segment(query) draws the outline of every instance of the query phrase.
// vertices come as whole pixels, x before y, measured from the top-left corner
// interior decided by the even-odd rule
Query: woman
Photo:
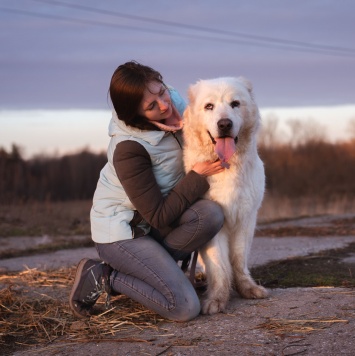
[[[70,297],[70,306],[75,316],[80,317],[88,316],[98,298],[103,292],[124,294],[166,318],[179,321],[188,321],[200,313],[200,303],[194,288],[176,262],[189,257],[191,253],[209,241],[221,229],[224,219],[221,208],[215,202],[200,199],[209,188],[206,177],[220,172],[224,169],[219,161],[198,163],[185,175],[183,171],[181,142],[182,114],[185,107],[184,101],[175,90],[165,85],[159,72],[136,62],[128,62],[118,67],[112,77],[109,91],[114,110],[109,129],[111,139],[108,149],[108,162],[102,170],[94,196],[91,217],[92,237],[102,262],[84,259],[79,263]]]

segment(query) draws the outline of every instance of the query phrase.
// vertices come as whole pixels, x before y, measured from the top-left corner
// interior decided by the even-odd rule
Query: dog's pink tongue
[[[228,162],[229,160],[236,150],[236,145],[234,139],[230,137],[227,137],[223,138],[215,138],[216,143],[215,147],[215,151],[222,162]]]

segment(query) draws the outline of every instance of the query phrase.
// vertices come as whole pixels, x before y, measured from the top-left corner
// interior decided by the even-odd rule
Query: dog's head
[[[189,100],[189,104],[184,114],[185,126],[184,130],[194,132],[196,139],[201,139],[201,144],[208,139],[214,146],[214,150],[222,161],[227,162],[237,149],[239,151],[245,150],[251,139],[252,134],[255,133],[259,125],[260,118],[258,110],[253,98],[252,91],[252,85],[248,80],[242,77],[237,78],[227,77],[208,80],[201,80],[190,87],[188,92]]]

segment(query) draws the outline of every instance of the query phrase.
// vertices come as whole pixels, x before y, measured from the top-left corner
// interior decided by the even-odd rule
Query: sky
[[[351,0],[267,0],[213,0],[181,0],[177,1],[155,0],[103,0],[99,2],[91,0],[0,0],[0,147],[9,147],[12,142],[23,146],[28,156],[42,151],[61,152],[82,147],[105,148],[107,144],[107,129],[111,109],[107,94],[109,82],[113,72],[118,65],[130,60],[136,60],[160,71],[166,83],[173,85],[186,99],[188,86],[198,80],[224,76],[244,76],[252,81],[257,102],[266,117],[272,112],[285,122],[300,115],[305,120],[313,118],[326,125],[330,135],[337,138],[346,133],[347,122],[355,118],[355,2]]]

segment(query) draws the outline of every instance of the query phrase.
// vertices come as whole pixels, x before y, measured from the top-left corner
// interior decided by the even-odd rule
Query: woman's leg
[[[197,295],[192,285],[174,260],[164,248],[150,236],[145,236],[136,239],[120,241],[108,244],[96,244],[98,252],[101,258],[115,270],[111,274],[111,286],[116,292],[124,294],[164,317],[172,320],[181,321],[191,320],[199,314],[200,310],[200,303]]]
[[[163,245],[176,261],[185,259],[191,253],[211,240],[223,226],[224,220],[224,216],[222,208],[216,203],[210,200],[200,199],[183,213],[180,218],[175,221],[173,225],[173,229],[165,236],[162,242]]]
[[[224,217],[221,207],[217,204],[208,200],[199,200],[183,213],[180,218],[176,220],[170,229],[160,233],[155,231],[154,237],[146,236],[130,240],[124,240],[109,244],[96,244],[100,257],[115,270],[111,273],[111,286],[116,292],[124,294],[139,302],[148,308],[169,319],[183,321],[189,320],[197,316],[200,310],[199,300],[192,285],[175,261],[183,260],[194,251],[212,239],[221,228],[224,221]]]

